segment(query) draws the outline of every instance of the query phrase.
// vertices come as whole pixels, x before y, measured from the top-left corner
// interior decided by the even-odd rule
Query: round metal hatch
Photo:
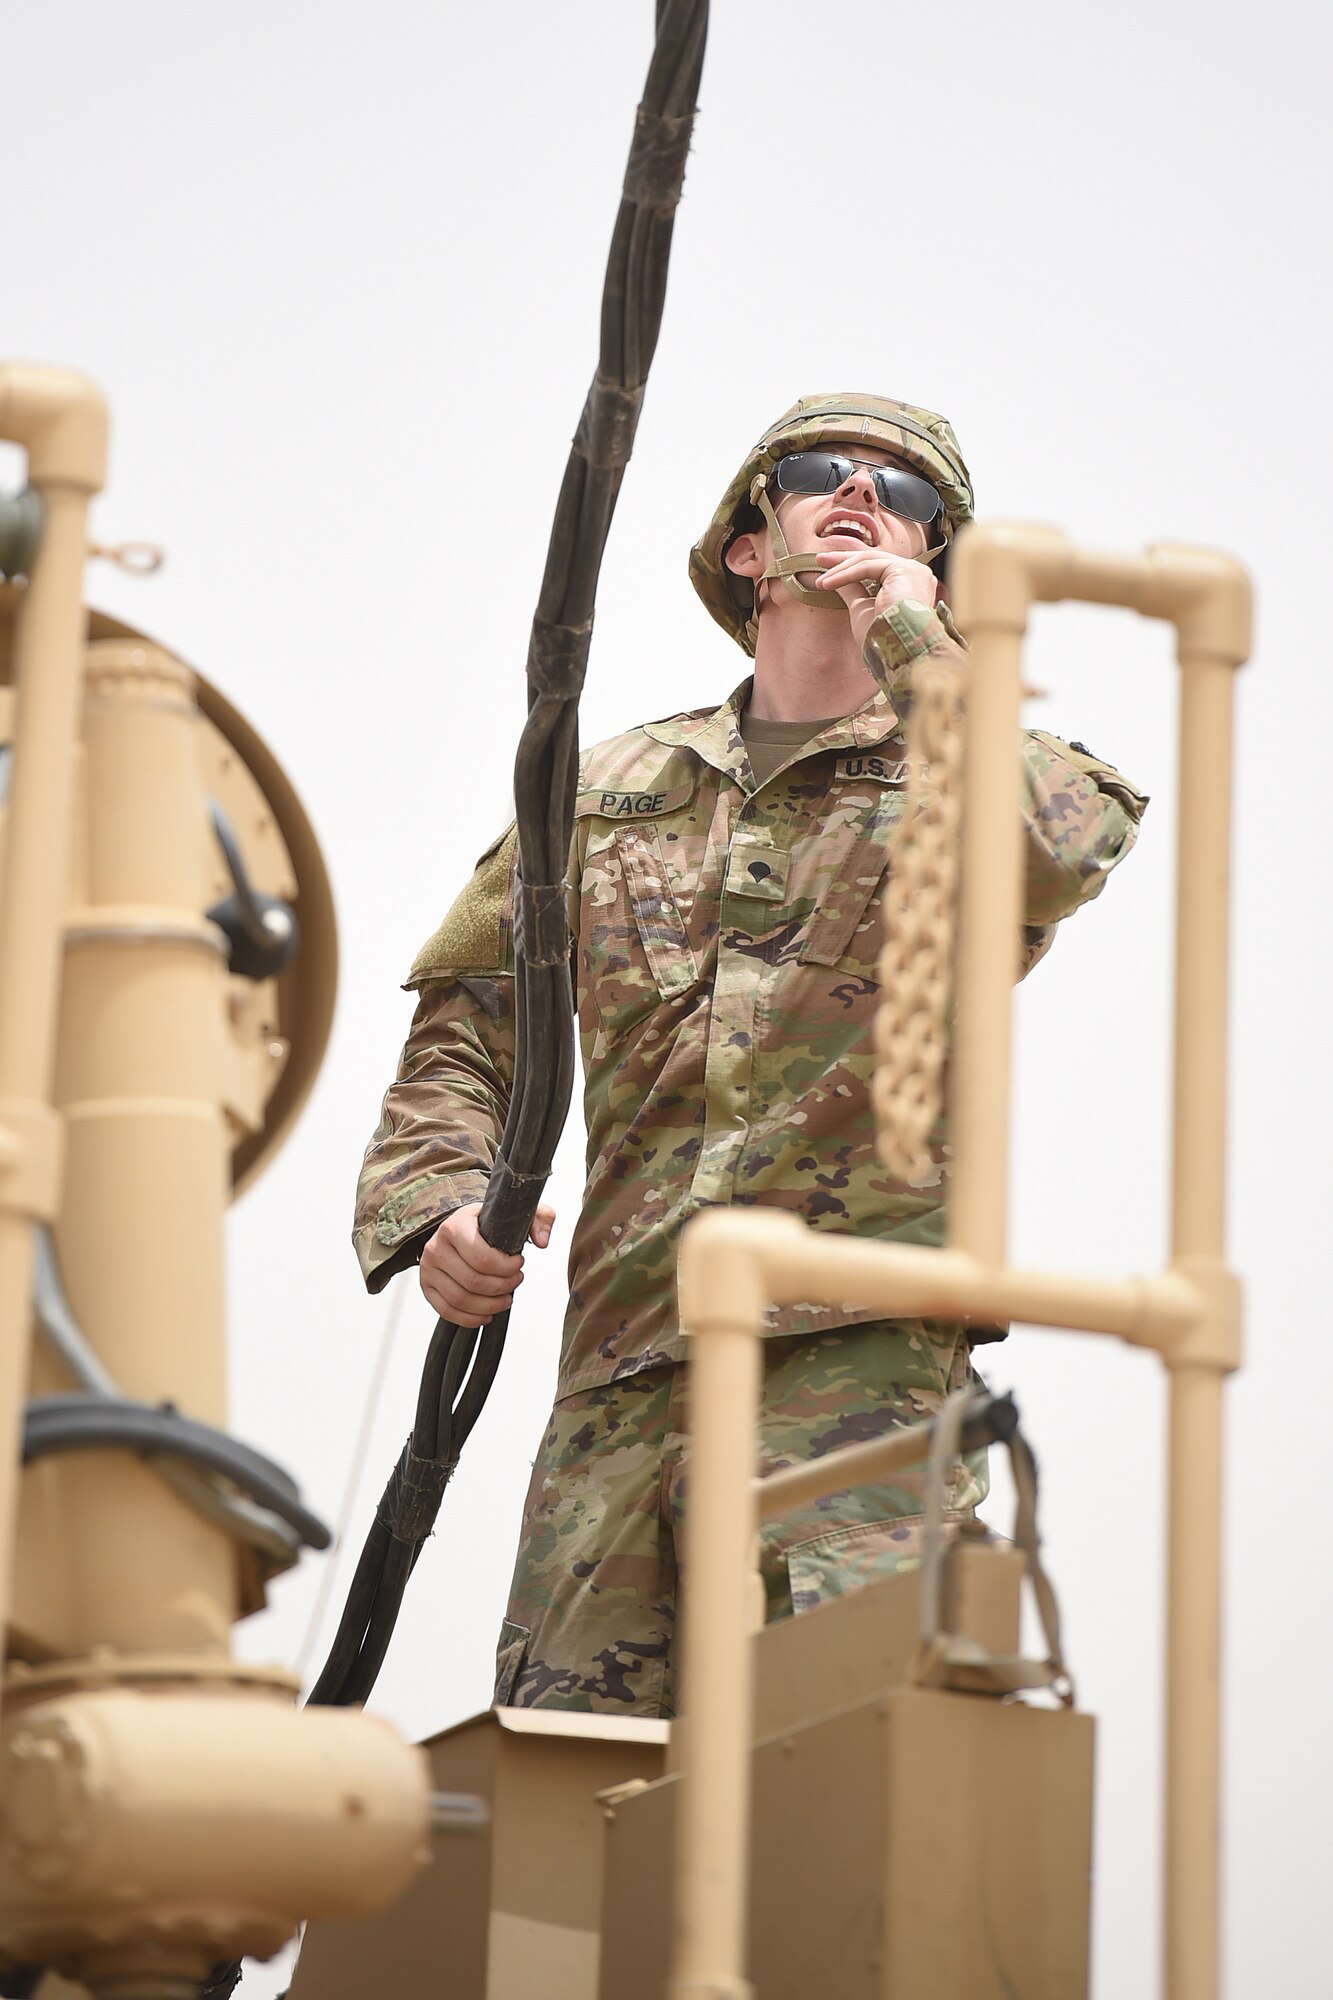
[[[283,768],[253,727],[199,670],[192,666],[202,722],[201,757],[205,786],[231,822],[252,886],[263,894],[280,897],[292,906],[300,929],[300,946],[291,962],[276,977],[256,983],[233,979],[232,1029],[241,1062],[257,1054],[247,1098],[258,1114],[232,1120],[232,1196],[251,1184],[276,1153],[297,1118],[318,1073],[331,1030],[337,981],[337,934],[331,886],[314,830]],[[10,655],[14,614],[22,592],[15,585],[0,583],[0,697],[0,753],[9,742],[12,715]],[[180,656],[136,628],[90,607],[88,640],[128,640],[156,646],[178,660]],[[219,851],[219,893],[230,881]]]

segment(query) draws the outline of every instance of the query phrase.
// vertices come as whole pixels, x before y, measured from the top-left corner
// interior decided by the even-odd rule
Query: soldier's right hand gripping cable
[[[503,1253],[488,1243],[480,1227],[482,1203],[466,1204],[444,1218],[421,1252],[420,1281],[423,1294],[441,1317],[463,1327],[480,1328],[489,1324],[499,1311],[509,1309],[524,1275],[522,1253]],[[529,1242],[542,1249],[548,1245],[556,1213],[548,1204],[539,1204],[529,1231]]]

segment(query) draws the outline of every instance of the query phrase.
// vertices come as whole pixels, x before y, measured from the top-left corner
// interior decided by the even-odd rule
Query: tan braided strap
[[[879,963],[881,994],[875,1029],[877,1065],[873,1089],[878,1155],[896,1179],[924,1184],[935,1172],[929,1141],[942,1108],[942,1084],[948,1044],[961,799],[962,709],[960,664],[926,653],[912,667],[912,702],[905,727],[910,779],[905,809],[891,842],[884,905],[885,940]]]

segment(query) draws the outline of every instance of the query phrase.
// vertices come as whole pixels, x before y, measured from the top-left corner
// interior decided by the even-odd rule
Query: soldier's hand
[[[481,1203],[472,1203],[453,1211],[440,1225],[422,1252],[419,1279],[424,1296],[440,1316],[464,1327],[481,1327],[510,1305],[523,1276],[523,1255],[503,1253],[487,1243],[478,1228]],[[544,1204],[537,1209],[529,1239],[538,1249],[547,1246],[556,1214]]]
[[[817,587],[837,592],[846,605],[857,644],[863,646],[873,619],[894,603],[911,600],[933,609],[937,601],[938,581],[928,566],[912,559],[882,550],[868,550],[845,555],[832,551],[819,553],[816,559],[823,572]]]

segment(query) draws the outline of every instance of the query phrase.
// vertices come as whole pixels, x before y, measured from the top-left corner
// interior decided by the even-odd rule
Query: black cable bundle
[[[691,135],[706,36],[708,0],[658,0],[655,45],[638,113],[605,275],[598,364],[579,422],[559,495],[528,653],[529,713],[518,747],[514,779],[519,855],[516,903],[516,1064],[509,1114],[478,1222],[483,1237],[496,1248],[514,1254],[525,1245],[570,1103],[575,1062],[565,885],[577,779],[577,709],[586,668],[599,570],[661,323],[673,227]],[[309,1699],[328,1706],[365,1701],[383,1662],[408,1578],[430,1532],[460,1451],[485,1402],[501,1357],[509,1314],[496,1315],[479,1346],[477,1331],[437,1322],[424,1367],[413,1430],[389,1480],[361,1555],[333,1647]]]
[[[577,778],[577,706],[586,670],[597,579],[661,324],[673,227],[693,125],[707,29],[708,0],[657,0],[655,45],[636,121],[604,282],[598,365],[583,408],[560,490],[528,652],[529,712],[518,746],[514,777],[519,856],[516,908],[516,1060],[509,1114],[478,1222],[485,1240],[508,1254],[523,1250],[571,1100],[575,1058],[565,888]],[[361,1554],[330,1654],[308,1700],[315,1705],[349,1705],[367,1699],[391,1639],[408,1578],[430,1533],[459,1454],[484,1405],[500,1362],[509,1314],[493,1319],[479,1347],[477,1331],[439,1319],[428,1346],[412,1432],[389,1479]],[[201,1991],[201,2000],[226,2000],[240,1980],[240,1962],[219,1964]]]

